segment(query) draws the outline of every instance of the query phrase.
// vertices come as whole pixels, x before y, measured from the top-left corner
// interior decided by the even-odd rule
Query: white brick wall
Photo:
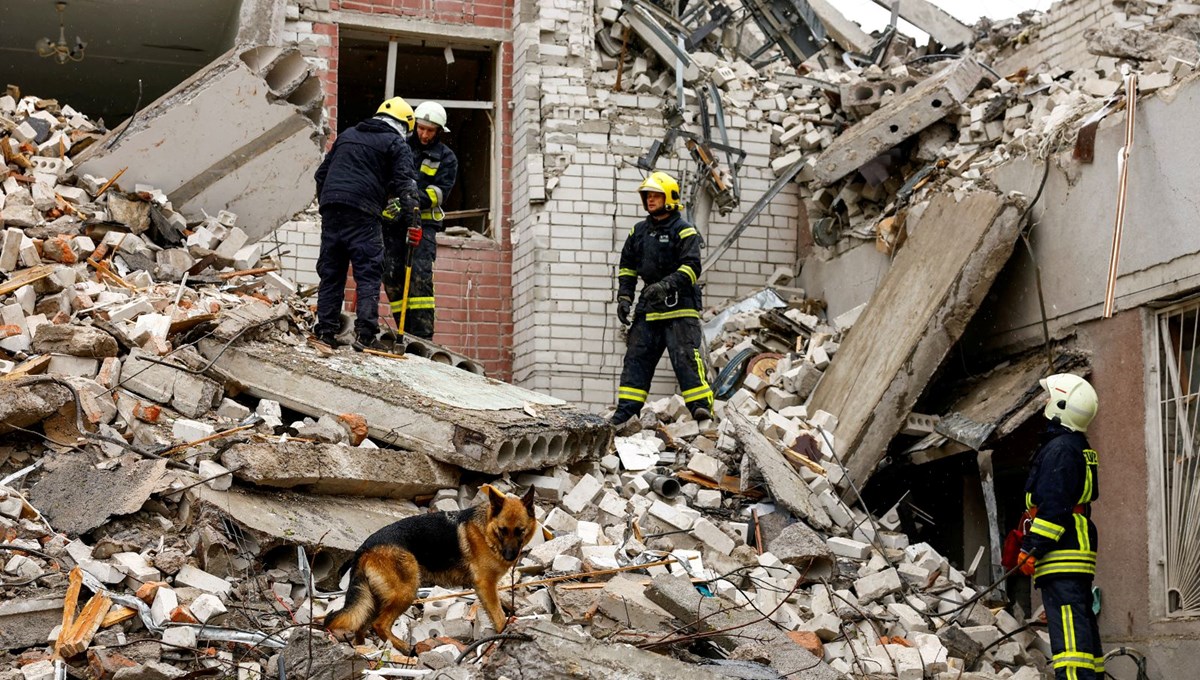
[[[1112,0],[1060,0],[1047,11],[1047,22],[1041,26],[1036,37],[1012,55],[997,62],[993,67],[1004,76],[1023,67],[1034,69],[1043,63],[1066,70],[1074,70],[1102,68],[1114,63],[1112,59],[1098,57],[1088,52],[1084,33],[1090,29],[1110,27],[1117,23],[1117,17]]]
[[[615,71],[600,71],[594,42],[595,22],[591,0],[558,0],[552,13],[542,8],[536,21],[519,24],[514,29],[514,255],[514,377],[520,384],[598,409],[613,405],[625,347],[615,312],[616,272],[621,247],[631,226],[644,216],[636,190],[644,175],[635,162],[665,130],[660,111],[664,101],[656,96],[613,91]],[[799,199],[794,185],[782,192],[711,271],[704,273],[706,303],[710,304],[760,288],[777,266],[795,266]],[[731,101],[725,104],[732,144],[749,152],[741,173],[742,206],[726,218],[713,213],[704,237],[710,247],[720,241],[775,179],[770,163],[770,126],[765,121],[750,124]],[[682,179],[695,167],[681,141],[672,157],[663,157],[657,167]],[[676,391],[675,379],[664,357],[651,392],[656,397]],[[625,87],[633,81],[626,72]]]

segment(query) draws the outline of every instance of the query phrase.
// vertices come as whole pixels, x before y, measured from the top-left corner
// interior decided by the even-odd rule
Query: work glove
[[[382,213],[383,218],[389,221],[395,221],[401,219],[405,212],[404,208],[399,199],[392,199],[385,207]]]
[[[648,303],[657,303],[665,301],[672,291],[671,283],[665,279],[648,286],[642,291],[642,296]]]
[[[632,307],[632,300],[627,297],[621,297],[618,301],[617,315],[621,324],[626,326],[630,325],[630,315]]]
[[[1019,556],[1018,561],[1019,570],[1024,575],[1032,577],[1035,572],[1036,560],[1035,556],[1022,550]]]
[[[409,226],[407,230],[407,242],[410,247],[416,247],[421,242],[423,235],[423,227],[418,222],[417,224]]]

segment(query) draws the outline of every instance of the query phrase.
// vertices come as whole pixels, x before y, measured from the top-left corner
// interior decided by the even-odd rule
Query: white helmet
[[[1069,429],[1084,434],[1096,414],[1098,407],[1097,393],[1087,380],[1072,374],[1056,374],[1040,380],[1040,384],[1047,392],[1049,399],[1044,411],[1045,418],[1052,420],[1056,420]]]
[[[414,113],[416,120],[436,125],[440,127],[442,132],[450,132],[449,128],[446,126],[447,118],[447,113],[443,106],[435,102],[427,101],[418,105]]]

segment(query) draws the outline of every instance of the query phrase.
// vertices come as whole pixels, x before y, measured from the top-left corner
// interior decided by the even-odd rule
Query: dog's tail
[[[375,599],[371,592],[367,580],[357,567],[357,560],[352,560],[351,565],[351,576],[343,608],[327,616],[325,620],[325,628],[336,635],[356,634],[367,626],[374,616],[376,607]]]

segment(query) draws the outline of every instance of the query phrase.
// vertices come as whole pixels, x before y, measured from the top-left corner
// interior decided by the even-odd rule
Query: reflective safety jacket
[[[662,221],[650,217],[637,223],[630,231],[621,253],[618,276],[618,297],[632,300],[639,276],[646,286],[665,280],[670,280],[672,291],[665,300],[652,302],[639,299],[636,314],[644,314],[647,322],[680,318],[699,318],[701,295],[696,282],[701,270],[701,251],[703,240],[695,228],[682,217],[678,211],[674,211]]]
[[[1095,575],[1098,538],[1096,527],[1090,519],[1090,504],[1099,498],[1098,455],[1089,445],[1085,435],[1071,430],[1057,423],[1051,423],[1041,437],[1042,444],[1032,460],[1030,473],[1025,486],[1026,508],[1036,508],[1036,515],[1022,543],[1022,549],[1037,558],[1034,579],[1061,576],[1091,576]]]
[[[430,145],[422,145],[416,133],[409,136],[408,142],[413,153],[419,197],[418,198],[422,221],[431,226],[440,227],[444,214],[443,204],[456,182],[458,162],[455,154],[437,138]]]

